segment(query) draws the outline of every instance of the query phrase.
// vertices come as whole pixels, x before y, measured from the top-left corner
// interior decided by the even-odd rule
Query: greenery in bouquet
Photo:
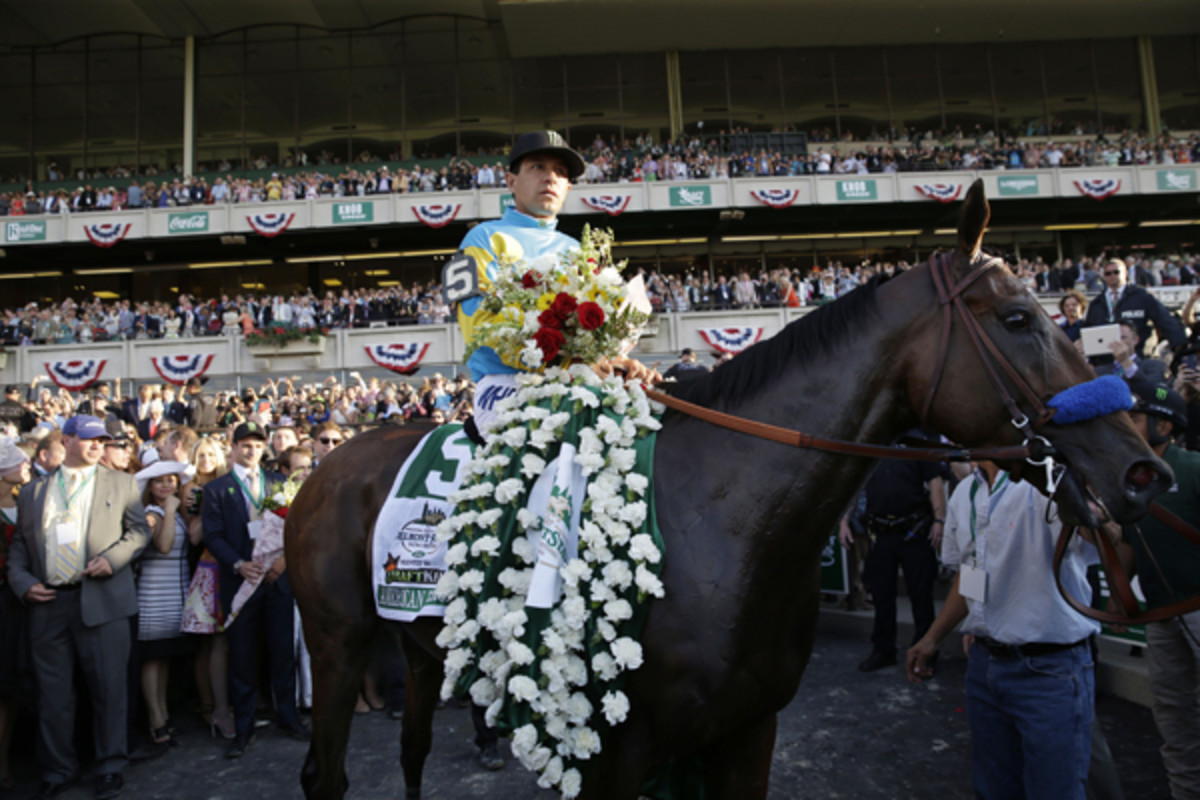
[[[632,308],[627,301],[626,285],[621,273],[627,262],[614,263],[611,254],[612,232],[584,227],[580,248],[529,260],[498,257],[494,276],[481,301],[483,321],[467,346],[467,358],[480,347],[491,347],[507,365],[534,371],[578,361],[590,364],[622,354],[623,345],[633,342],[649,316]]]
[[[252,347],[265,346],[282,347],[291,342],[306,340],[313,343],[319,343],[322,337],[328,334],[328,329],[311,327],[301,328],[289,323],[274,323],[269,326],[251,331],[245,338],[246,345]]]

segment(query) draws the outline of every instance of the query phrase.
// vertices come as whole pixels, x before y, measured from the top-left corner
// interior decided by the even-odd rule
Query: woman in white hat
[[[20,602],[6,585],[6,559],[17,524],[17,491],[31,479],[30,460],[11,437],[0,437],[0,546],[0,791],[11,789],[14,784],[8,757],[17,706],[16,700],[23,689],[20,677],[22,659],[27,657],[24,610]]]
[[[187,559],[188,530],[180,511],[179,487],[193,475],[193,468],[187,463],[159,460],[141,470],[136,475],[152,536],[151,543],[142,556],[138,590],[138,654],[142,663],[141,682],[149,717],[151,739],[157,744],[172,743],[167,704],[168,669],[170,657],[188,652],[193,643],[181,631],[182,613],[190,576]]]

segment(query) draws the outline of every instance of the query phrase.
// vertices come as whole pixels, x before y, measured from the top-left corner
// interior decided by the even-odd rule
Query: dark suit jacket
[[[85,536],[87,561],[98,555],[104,556],[112,566],[113,575],[106,578],[83,577],[81,591],[82,620],[85,625],[95,626],[137,614],[138,602],[133,572],[129,567],[150,542],[150,532],[136,482],[132,475],[99,466],[96,473],[93,502]],[[8,577],[12,590],[22,599],[33,585],[47,581],[42,523],[46,493],[54,487],[56,472],[23,486],[18,499],[18,523],[8,560]]]
[[[233,564],[240,560],[248,562],[252,558],[254,543],[246,530],[249,519],[246,500],[231,469],[229,473],[206,484],[204,488],[201,514],[205,544],[220,564],[219,585],[222,606],[227,616],[230,611],[232,600],[244,579],[233,572]],[[276,492],[285,478],[276,472],[266,471],[267,493]],[[276,582],[282,590],[291,594],[286,573]]]
[[[144,441],[149,441],[158,431],[171,425],[165,416],[159,420],[157,427],[153,433],[151,433],[151,420],[148,415],[146,418],[135,423],[139,437]]]
[[[132,399],[124,401],[121,405],[120,418],[128,423],[136,426],[139,422],[138,411],[138,400],[136,397]]]

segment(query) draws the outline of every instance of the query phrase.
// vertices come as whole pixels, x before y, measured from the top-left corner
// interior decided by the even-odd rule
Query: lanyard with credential
[[[977,478],[971,488],[969,497],[970,501],[970,512],[969,523],[972,547],[972,552],[974,555],[976,547],[977,515],[975,501],[976,494],[982,482]],[[1002,471],[995,485],[991,490],[990,494],[993,498],[1008,479],[1008,472]]]
[[[265,474],[260,466],[259,471],[260,498],[255,498],[253,495],[237,475],[236,471],[232,472],[234,479],[257,512],[261,512],[264,505],[266,495],[265,478]]]
[[[65,481],[63,475],[63,470],[59,470],[57,477],[62,499],[64,504],[64,511],[69,514],[74,500],[83,492],[95,475],[95,471],[91,472],[80,484],[73,493],[68,493]]]

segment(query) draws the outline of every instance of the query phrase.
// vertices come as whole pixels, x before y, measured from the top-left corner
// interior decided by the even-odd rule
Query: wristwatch
[[[239,559],[235,562],[233,566],[233,570],[236,574],[240,575],[240,569],[244,562],[244,561]]]

